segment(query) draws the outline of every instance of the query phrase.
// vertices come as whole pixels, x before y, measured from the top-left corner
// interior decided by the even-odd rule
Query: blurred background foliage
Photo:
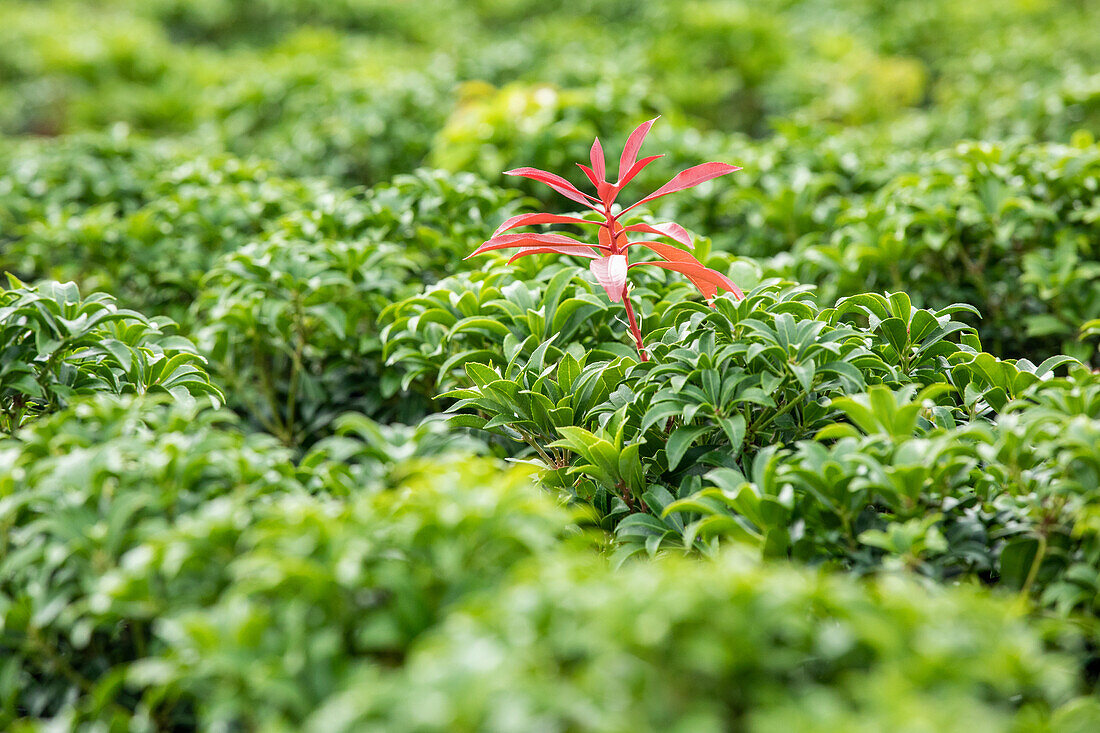
[[[0,458],[0,728],[22,731],[262,730],[1097,731],[1100,614],[1100,4],[1086,0],[275,0],[0,0],[0,272]],[[692,230],[699,259],[737,281],[750,298],[705,308],[676,274],[638,274],[632,296],[655,361],[639,365],[618,313],[585,273],[543,259],[462,261],[511,214],[571,205],[501,171],[528,164],[570,177],[598,134],[613,160],[630,128],[661,114],[644,150],[666,156],[636,179],[639,193],[706,159],[737,163],[743,171],[639,212]]]
[[[717,155],[746,167],[716,194],[664,199],[658,209],[713,239],[716,249],[758,258],[767,272],[820,285],[826,300],[871,289],[910,289],[923,305],[972,302],[985,318],[978,325],[988,347],[1003,355],[1044,357],[1058,350],[1089,358],[1076,326],[1100,309],[1097,285],[1096,132],[1100,124],[1100,8],[1082,0],[1001,0],[987,6],[941,1],[805,0],[656,2],[475,2],[146,0],[8,2],[0,35],[0,131],[6,133],[0,182],[0,263],[24,277],[53,276],[103,290],[121,282],[123,303],[180,318],[198,279],[216,257],[266,230],[280,214],[317,206],[322,187],[374,186],[423,165],[480,175],[489,185],[504,186],[500,171],[522,164],[567,171],[598,133],[612,149],[624,132],[646,116],[665,115],[650,144],[668,154],[667,168]],[[663,183],[659,165],[644,173],[638,188]],[[562,206],[528,181],[520,190]]]

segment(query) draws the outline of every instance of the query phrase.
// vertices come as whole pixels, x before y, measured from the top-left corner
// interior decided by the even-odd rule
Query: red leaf
[[[557,247],[550,246],[546,247],[525,247],[511,257],[508,261],[509,265],[522,257],[537,254],[548,254],[552,253],[576,256],[594,259],[598,256],[594,253],[592,249],[586,246],[576,247],[559,246]]]
[[[632,180],[647,166],[657,158],[664,157],[663,153],[658,155],[650,156],[636,162],[626,174],[615,184],[617,192],[623,188]]]
[[[527,213],[513,216],[504,222],[494,233],[495,237],[507,231],[524,226],[543,224],[569,223],[574,224],[592,224],[596,225],[600,223],[574,216],[543,213]]]
[[[595,171],[581,163],[575,164],[583,171],[590,182],[598,188],[600,184],[600,182],[596,175]]]
[[[662,196],[690,188],[715,178],[740,170],[740,167],[718,162],[710,162],[695,166],[679,173],[674,178],[654,192],[624,210],[624,213],[642,204]]]
[[[705,267],[690,254],[671,246],[645,242],[640,243],[670,260],[665,262],[655,261],[632,263],[630,268],[646,265],[656,266],[684,274],[708,301],[716,296],[719,287],[733,293],[737,300],[745,297],[743,291],[725,276],[714,270]]]
[[[615,239],[614,246],[618,251],[615,253],[623,253],[629,245],[625,231],[621,225],[615,222],[613,226],[615,231]],[[607,227],[601,227],[598,231],[598,240],[600,244],[611,249],[611,234]]]
[[[618,191],[615,185],[607,182],[601,182],[597,184],[597,190],[601,200],[608,208],[613,203],[617,195]]]
[[[690,234],[681,226],[674,223],[662,223],[651,225],[642,223],[626,226],[625,231],[630,232],[641,232],[655,234],[670,238],[690,248],[694,246]]]
[[[517,247],[532,246],[540,247],[551,246],[586,247],[597,247],[601,249],[610,249],[601,245],[587,245],[564,235],[552,234],[527,233],[525,234],[507,234],[491,238],[485,242],[469,255],[465,259],[493,250]]]
[[[593,169],[597,177],[598,181],[594,181],[598,186],[598,182],[606,181],[606,166],[604,152],[601,144],[597,136],[595,139],[590,151],[590,158]]]
[[[607,208],[613,203],[618,191],[615,185],[599,179],[596,171],[580,163],[577,163],[589,180],[593,183],[597,190],[600,199]]]
[[[666,260],[673,262],[686,263],[707,270],[707,268],[690,253],[671,245],[655,242],[641,241],[639,242],[632,242],[631,246],[637,245],[646,247]],[[709,270],[711,272],[720,277],[725,277],[715,271]],[[649,264],[646,262],[640,262],[636,265]]]
[[[529,167],[524,167],[505,172],[505,175],[511,175],[524,177],[541,182],[570,199],[591,208],[596,209],[590,201],[599,201],[594,197],[583,193],[564,178],[555,174]]]
[[[660,117],[657,117],[641,124],[629,136],[620,159],[619,170],[619,179],[618,183],[620,186],[625,185],[626,172],[630,171],[634,166],[642,144],[652,125]]]
[[[590,268],[600,285],[604,288],[612,302],[621,302],[626,281],[627,269],[627,259],[625,255],[609,255],[595,258],[590,264]]]

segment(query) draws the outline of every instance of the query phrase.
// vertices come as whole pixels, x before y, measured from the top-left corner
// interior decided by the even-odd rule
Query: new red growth
[[[704,163],[681,172],[657,190],[618,212],[612,212],[617,196],[623,188],[661,154],[637,160],[637,155],[654,119],[644,123],[634,130],[628,139],[620,159],[618,180],[613,183],[606,180],[606,164],[602,147],[597,137],[591,148],[591,167],[578,164],[595,188],[597,197],[583,192],[563,177],[534,168],[519,168],[505,173],[537,180],[599,215],[599,221],[576,216],[541,213],[520,214],[505,221],[493,235],[466,258],[497,249],[519,248],[508,263],[529,255],[554,253],[589,258],[591,271],[612,302],[623,301],[632,333],[642,360],[647,360],[641,333],[629,299],[627,276],[629,269],[648,264],[684,274],[707,300],[712,300],[720,289],[731,291],[738,300],[744,297],[743,292],[724,275],[703,265],[691,253],[672,245],[649,241],[631,241],[630,234],[652,234],[692,248],[693,243],[686,229],[675,223],[621,225],[620,220],[637,206],[669,194],[690,188],[706,181],[737,171],[739,167],[717,162]],[[597,243],[585,243],[560,234],[546,233],[504,234],[520,227],[556,223],[595,225],[599,226]],[[656,253],[660,260],[629,263],[629,247],[642,246]]]

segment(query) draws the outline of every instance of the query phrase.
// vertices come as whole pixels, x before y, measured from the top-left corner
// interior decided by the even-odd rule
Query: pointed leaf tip
[[[664,258],[665,262],[655,261],[638,262],[628,266],[631,268],[641,266],[654,266],[678,272],[686,276],[708,301],[716,297],[719,288],[730,291],[737,300],[745,298],[742,290],[722,273],[706,267],[691,254],[672,246],[653,242],[638,242],[634,243],[648,248]]]
[[[629,136],[620,159],[619,170],[619,179],[620,185],[625,185],[623,180],[628,171],[634,167],[639,152],[643,142],[650,129],[659,117],[659,116],[640,124]]]
[[[592,202],[599,202],[596,198],[582,192],[566,179],[553,173],[530,167],[524,167],[505,171],[505,175],[525,177],[542,183],[568,198],[589,208],[596,209]]]
[[[690,235],[683,227],[675,223],[660,223],[651,225],[643,223],[626,226],[625,231],[630,232],[640,232],[654,234],[670,238],[690,248],[695,248]]]
[[[708,162],[687,169],[679,173],[671,180],[652,193],[625,209],[623,213],[657,198],[693,187],[710,180],[740,170],[740,167],[720,162]]]
[[[602,146],[598,137],[596,137],[590,151],[590,159],[593,171],[597,177],[598,181],[594,182],[597,186],[602,182],[606,180],[606,165],[604,152]]]
[[[610,249],[599,245],[588,245],[563,235],[548,233],[526,233],[524,234],[505,234],[493,237],[485,242],[469,255],[465,259],[493,250],[522,247],[560,247],[575,248],[597,247],[603,249]]]

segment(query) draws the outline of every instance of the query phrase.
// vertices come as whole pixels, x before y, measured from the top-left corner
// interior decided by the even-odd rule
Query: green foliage
[[[1099,186],[1100,4],[1079,0],[757,0],[423,0],[8,0],[0,27],[0,270],[19,278],[0,292],[0,728],[13,731],[422,730],[1094,731],[1100,727],[1096,674],[1100,644],[1100,351]],[[651,361],[643,363],[597,283],[547,258],[461,260],[509,217],[533,210],[573,213],[538,189],[505,190],[500,171],[531,163],[577,182],[593,136],[617,151],[627,129],[662,115],[647,145],[668,155],[637,178],[638,192],[664,183],[669,171],[710,159],[744,167],[725,184],[651,202],[639,220],[686,225],[701,264],[733,279],[750,297],[707,307],[679,273],[631,269],[631,297]]]
[[[469,173],[453,174],[438,170],[420,169],[413,173],[396,176],[388,182],[375,186],[366,193],[364,204],[366,209],[362,222],[379,240],[392,242],[401,246],[405,256],[415,263],[415,286],[418,290],[421,283],[437,280],[465,269],[458,261],[491,235],[502,222],[533,202],[519,197],[514,191],[490,186],[480,178]]]
[[[1097,585],[1091,581],[1098,557],[1094,507],[1100,464],[1097,448],[1100,381],[1080,367],[1065,378],[1051,378],[1048,365],[1036,368],[1023,365],[1032,382],[991,421],[980,420],[956,426],[931,399],[940,386],[934,385],[917,394],[911,384],[896,391],[879,384],[863,395],[833,401],[849,422],[834,424],[789,449],[761,451],[749,472],[719,467],[703,479],[711,486],[665,509],[684,517],[686,537],[720,538],[754,546],[766,555],[776,554],[865,572],[880,565],[906,568],[943,580],[967,578],[999,583],[1063,612],[1097,609]]]
[[[396,385],[384,383],[378,364],[379,341],[374,328],[377,314],[398,292],[413,266],[394,246],[357,242],[276,240],[248,245],[224,258],[209,272],[196,305],[194,320],[201,324],[197,339],[229,389],[231,404],[249,416],[251,421],[291,446],[312,442],[338,414],[353,409],[375,414],[392,405]]]
[[[425,43],[440,43],[470,20],[461,3],[451,0],[425,5],[394,4],[383,0],[341,0],[334,2],[315,0],[269,0],[263,3],[242,3],[230,0],[116,0],[117,4],[142,15],[147,15],[172,28],[174,35],[199,42],[226,43],[244,41],[255,43],[270,42],[304,24],[354,31],[364,31]]]
[[[398,376],[384,369],[377,325],[381,312],[393,301],[416,292],[418,284],[453,272],[462,253],[488,235],[512,205],[512,197],[470,176],[456,176],[425,170],[371,190],[365,198],[349,195],[322,196],[315,208],[290,213],[268,224],[265,239],[244,246],[216,261],[203,281],[190,319],[197,324],[197,339],[228,389],[231,405],[248,416],[252,424],[273,433],[289,445],[307,445],[325,434],[334,417],[351,409],[371,415],[415,421],[427,413],[427,402],[400,396]]]
[[[1012,730],[1016,706],[1059,704],[1067,693],[1064,667],[1046,655],[1016,614],[969,590],[934,591],[896,579],[868,585],[787,568],[761,567],[729,554],[713,564],[669,559],[612,572],[602,563],[574,556],[526,567],[502,592],[464,606],[417,644],[400,673],[366,673],[314,715],[308,731],[388,729],[416,731],[483,730],[505,725],[521,729],[722,731],[965,730]],[[1095,706],[1084,701],[1086,720],[1097,721]]]
[[[1041,146],[966,144],[925,159],[895,177],[861,205],[841,214],[827,245],[805,238],[806,247],[795,247],[791,269],[800,279],[824,283],[826,293],[845,294],[864,289],[906,289],[927,304],[973,303],[986,316],[980,327],[984,341],[996,354],[1046,355],[1059,351],[1085,357],[1076,339],[1082,321],[1100,310],[1100,256],[1096,248],[1100,216],[1095,197],[1100,173],[1100,147],[1083,136],[1075,146]]]
[[[161,578],[147,578],[145,598],[131,597],[128,602],[110,600],[108,576],[149,551],[139,549],[211,502],[238,494],[249,500],[294,488],[292,465],[270,438],[223,430],[224,416],[190,407],[160,405],[156,400],[120,400],[99,398],[36,422],[16,439],[0,444],[0,579],[0,644],[5,662],[0,720],[9,726],[17,716],[50,717],[69,710],[68,715],[117,716],[119,706],[133,706],[133,696],[119,688],[125,663],[148,653],[155,610],[170,601],[205,597],[224,584],[224,569],[215,555],[187,558]]]
[[[698,535],[667,510],[670,503],[698,491],[701,476],[713,466],[748,472],[759,452],[813,437],[838,417],[836,399],[875,384],[905,384],[924,381],[940,395],[953,389],[940,374],[955,362],[962,364],[953,379],[972,381],[968,403],[945,402],[936,418],[947,423],[991,410],[991,381],[983,371],[977,379],[965,366],[978,352],[949,339],[954,334],[972,334],[972,329],[951,319],[958,307],[935,312],[913,308],[905,294],[851,298],[830,309],[818,309],[802,288],[771,282],[752,291],[744,301],[717,298],[714,309],[672,294],[643,315],[652,362],[638,363],[628,352],[609,360],[575,341],[560,349],[557,340],[572,340],[564,328],[518,330],[547,323],[542,313],[522,309],[523,289],[513,288],[508,299],[481,300],[487,291],[469,291],[457,301],[510,314],[511,319],[465,317],[478,340],[498,341],[498,349],[461,350],[444,361],[406,347],[393,357],[429,374],[438,364],[437,381],[457,379],[467,385],[447,392],[456,426],[481,428],[526,445],[552,474],[544,479],[552,485],[568,486],[578,498],[594,503],[609,528],[616,526],[625,555],[645,549],[654,552],[664,541],[681,539],[690,548]],[[427,301],[433,310],[422,311],[423,299],[408,302],[428,328],[418,334],[441,344],[463,337],[462,320],[444,318],[439,297]],[[546,292],[560,295],[573,276],[564,270],[553,276]],[[545,305],[549,313],[569,302],[552,295]],[[483,353],[503,355],[484,364],[471,363]],[[465,381],[455,375],[453,366],[465,363]],[[417,334],[408,332],[394,341],[400,345]]]
[[[271,164],[245,161],[229,156],[196,156],[192,149],[112,135],[23,145],[12,151],[0,181],[0,218],[5,246],[0,263],[25,276],[77,280],[85,289],[108,290],[132,307],[148,312],[182,318],[197,289],[198,282],[220,254],[237,248],[269,228],[272,219],[313,206],[329,192],[319,182],[287,180],[273,175]]]
[[[28,286],[9,275],[9,287],[0,291],[0,432],[13,433],[30,418],[62,408],[75,396],[103,392],[116,395],[164,392],[186,402],[200,397],[217,403],[225,399],[220,389],[211,382],[205,368],[206,360],[189,340],[173,333],[176,324],[164,317],[149,319],[134,311],[117,308],[112,297],[97,293],[82,299],[75,284],[51,282]]]
[[[577,343],[583,351],[595,349],[598,354],[625,356],[632,353],[632,348],[618,340],[623,334],[612,331],[605,315],[610,309],[607,298],[595,295],[595,285],[576,274],[575,268],[556,265],[543,271],[536,282],[515,279],[502,272],[451,277],[421,294],[389,305],[380,315],[387,365],[397,365],[403,370],[402,387],[407,389],[417,379],[428,394],[455,386],[465,377],[463,365],[472,362],[488,365],[502,365],[532,354],[539,345],[552,338],[565,345]],[[548,364],[557,362],[562,350],[550,347]]]
[[[217,81],[196,102],[199,136],[207,145],[220,146],[237,155],[270,158],[291,176],[332,176],[353,184],[372,184],[413,169],[426,160],[434,133],[441,126],[451,105],[450,91],[455,79],[444,69],[421,70],[421,65],[413,62],[399,72],[391,64],[400,51],[323,32],[303,31],[268,49],[241,52],[231,57],[233,63],[211,69]]]
[[[181,89],[176,68],[185,55],[169,43],[165,30],[156,23],[100,8],[97,13],[70,3],[35,3],[16,1],[5,3],[5,23],[0,32],[0,117],[0,128],[4,133],[54,135],[77,128],[99,127],[120,119],[152,126],[173,128],[190,116],[186,98],[179,96]]]
[[[430,464],[430,460],[452,455],[483,455],[489,452],[487,444],[475,436],[451,429],[443,415],[429,416],[416,425],[384,424],[357,413],[346,413],[335,420],[332,427],[334,434],[319,441],[301,461],[304,479],[310,487],[321,486],[327,494],[350,496],[361,491],[395,484],[401,480],[410,463],[422,466]]]
[[[358,669],[400,661],[410,643],[465,595],[491,588],[515,562],[554,549],[568,518],[532,489],[521,471],[501,472],[495,463],[470,459],[409,465],[401,479],[379,491],[339,498],[323,484],[308,490],[286,452],[267,436],[241,434],[220,414],[144,401],[99,399],[35,423],[17,439],[0,444],[0,642],[3,658],[0,680],[0,722],[54,716],[70,725],[94,721],[153,728],[257,725],[300,720]]]

